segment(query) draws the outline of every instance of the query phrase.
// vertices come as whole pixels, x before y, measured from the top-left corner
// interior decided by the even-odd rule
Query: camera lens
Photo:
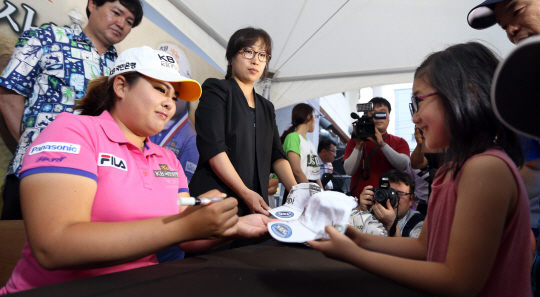
[[[374,199],[377,201],[381,202],[386,200],[387,199],[387,195],[386,191],[385,191],[381,189],[377,189],[374,194]]]

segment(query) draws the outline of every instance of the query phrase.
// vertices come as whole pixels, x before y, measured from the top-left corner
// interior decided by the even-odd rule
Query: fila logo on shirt
[[[126,163],[127,162],[119,157],[106,153],[100,153],[99,155],[98,162],[98,166],[111,167],[113,167],[121,170],[128,171]]]

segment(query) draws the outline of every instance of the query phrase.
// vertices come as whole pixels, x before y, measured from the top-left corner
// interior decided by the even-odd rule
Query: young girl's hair
[[[233,59],[243,48],[254,46],[260,39],[264,45],[266,53],[271,57],[272,51],[272,40],[268,33],[262,29],[250,27],[247,27],[242,29],[237,30],[229,39],[226,51],[226,58],[228,62],[227,71],[225,78],[226,80],[232,76],[232,67],[231,63]],[[260,79],[263,80],[267,77],[268,73],[268,65],[271,60],[267,60],[265,68],[262,74]]]
[[[445,129],[451,141],[444,154],[445,170],[441,170],[438,174],[443,174],[449,170],[454,170],[452,178],[455,178],[467,159],[496,145],[502,148],[516,164],[518,167],[522,165],[524,160],[519,136],[504,126],[496,117],[491,106],[490,91],[493,76],[499,61],[493,52],[483,45],[476,41],[452,46],[444,50],[430,55],[416,70],[414,79],[422,79],[439,93],[445,112]]]
[[[302,103],[295,105],[292,111],[291,122],[292,126],[285,130],[280,139],[283,144],[287,135],[295,131],[297,126],[305,123],[310,120],[314,111],[314,108],[308,104]]]
[[[80,100],[74,110],[81,110],[81,115],[99,116],[104,110],[111,111],[115,104],[116,100],[116,96],[113,88],[114,78],[109,80],[107,75],[93,79],[89,82],[86,95]],[[141,76],[141,74],[137,72],[126,72],[128,73],[118,74],[124,77],[129,85],[135,84]]]

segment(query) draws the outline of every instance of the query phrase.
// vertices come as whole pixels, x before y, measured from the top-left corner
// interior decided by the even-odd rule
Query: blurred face
[[[315,117],[314,113],[312,113],[310,119],[309,118],[307,123],[308,127],[308,132],[314,132],[315,126]]]
[[[333,162],[336,156],[336,146],[332,144],[331,145],[329,150],[323,149],[321,152],[320,157],[322,161],[326,163],[331,162]]]
[[[266,45],[260,40],[250,47],[246,47],[240,50],[231,61],[232,71],[232,75],[235,79],[248,84],[252,84],[258,80],[261,76],[266,66],[267,62],[261,62],[259,58],[259,54],[255,53],[251,59],[244,58],[244,51],[252,51],[265,54],[266,50]]]
[[[449,144],[449,137],[445,128],[445,114],[443,104],[439,95],[433,95],[420,100],[418,105],[419,111],[413,115],[413,121],[422,132],[426,142],[426,146],[431,149],[441,149],[447,147]],[[421,77],[414,80],[413,87],[413,95],[418,96],[435,92],[437,91],[427,83],[423,77]]]
[[[137,136],[142,137],[152,136],[160,132],[176,111],[175,100],[178,94],[170,83],[156,80],[148,77],[143,76],[135,83],[132,86],[122,82],[123,77],[119,74],[115,79],[115,89],[118,99],[114,107],[113,111],[117,118],[121,121],[121,125],[125,126],[129,131]]]
[[[389,118],[389,113],[388,109],[389,108],[384,105],[380,104],[381,105],[374,106],[374,110],[369,112],[368,111],[368,116],[373,116],[374,112],[385,112],[386,114],[386,119],[378,119],[374,120],[375,126],[379,131],[383,135],[387,130],[389,123],[390,119]]]
[[[410,187],[401,182],[397,183],[390,183],[390,187],[397,191],[399,199],[398,220],[401,220],[407,213],[410,208],[411,208],[413,199],[414,198],[412,194],[406,194],[410,192]]]
[[[540,34],[540,1],[536,0],[507,0],[496,4],[494,12],[497,21],[500,26],[506,33],[509,40],[515,44],[528,37]]]
[[[103,47],[107,48],[122,41],[130,32],[135,19],[132,13],[118,1],[105,3],[101,6],[97,7],[92,0],[90,0],[88,6],[90,13],[88,24],[85,28],[85,32],[92,40],[95,43],[101,44]]]

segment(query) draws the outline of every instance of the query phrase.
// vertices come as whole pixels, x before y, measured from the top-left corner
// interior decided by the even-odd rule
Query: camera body
[[[369,137],[375,137],[375,126],[374,119],[386,119],[386,112],[375,112],[372,116],[368,116],[365,112],[374,111],[372,102],[364,104],[357,104],[356,108],[358,113],[363,112],[362,117],[355,113],[351,113],[351,118],[358,120],[352,123],[354,128],[352,134],[352,138],[358,138],[365,139]]]
[[[374,193],[373,198],[378,202],[385,207],[386,207],[386,201],[389,200],[392,207],[393,207],[397,204],[398,200],[399,202],[397,193],[394,189],[390,187],[390,185],[389,181],[387,177],[384,177],[380,178],[380,183],[379,188],[373,188],[372,190]]]

